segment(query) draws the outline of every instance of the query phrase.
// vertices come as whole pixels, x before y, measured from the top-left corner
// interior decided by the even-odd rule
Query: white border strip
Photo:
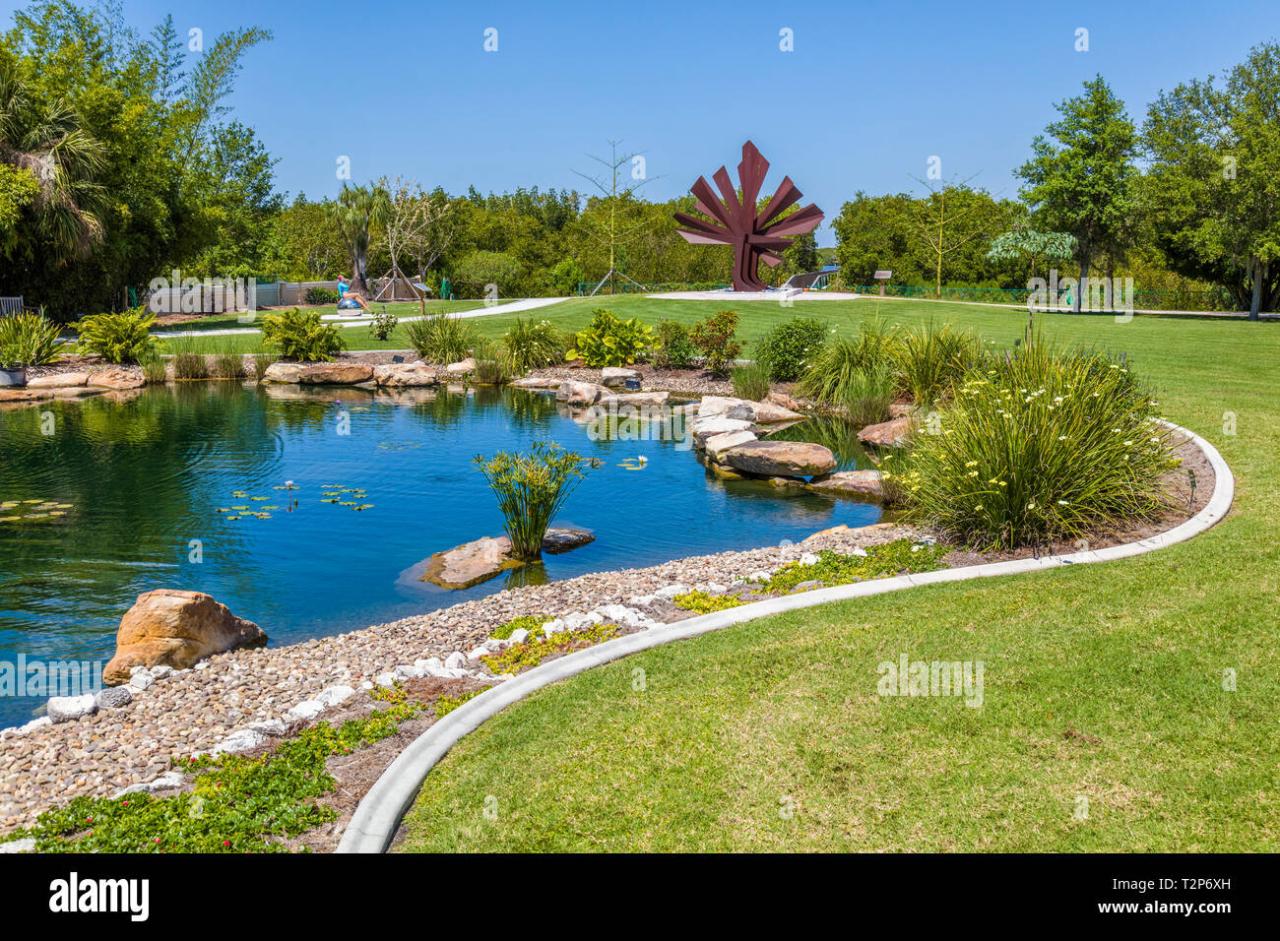
[[[923,585],[1021,573],[1078,564],[1104,562],[1142,554],[1183,542],[1213,526],[1228,514],[1234,495],[1234,477],[1216,447],[1182,427],[1164,422],[1171,429],[1182,433],[1204,453],[1215,473],[1215,488],[1209,503],[1194,516],[1168,531],[1137,541],[1096,550],[954,568],[832,587],[771,599],[680,621],[675,624],[626,636],[559,658],[492,687],[435,723],[398,756],[359,803],[336,851],[340,853],[383,853],[388,848],[428,773],[459,740],[501,711],[542,688],[596,667],[635,653],[763,617],[831,602],[876,595]]]

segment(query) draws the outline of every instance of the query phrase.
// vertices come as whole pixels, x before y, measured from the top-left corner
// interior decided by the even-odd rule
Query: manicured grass
[[[1131,560],[1005,578],[935,586],[782,615],[637,655],[557,685],[508,710],[459,744],[428,778],[408,822],[407,851],[681,850],[1040,851],[1274,851],[1280,848],[1280,605],[1280,483],[1274,469],[1280,438],[1274,410],[1280,327],[1246,322],[1050,315],[1039,318],[1049,339],[1128,353],[1134,369],[1157,385],[1162,413],[1218,445],[1237,477],[1237,502],[1229,519],[1188,543]],[[878,697],[879,664],[905,653],[913,660],[981,661],[985,664],[983,708],[967,708],[962,698]],[[947,319],[972,325],[1003,346],[1022,334],[1026,313],[940,304],[887,302],[881,312],[904,322]],[[801,312],[847,326],[881,306],[873,301],[796,305]],[[680,304],[626,299],[615,306],[628,316],[699,316]],[[766,321],[797,312],[737,304],[749,337]],[[1224,690],[1225,670],[1234,670],[1236,690]]]

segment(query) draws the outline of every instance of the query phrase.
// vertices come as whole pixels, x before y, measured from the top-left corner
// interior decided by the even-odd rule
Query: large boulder
[[[859,441],[878,447],[897,447],[903,442],[910,432],[911,428],[911,419],[907,416],[902,416],[888,421],[868,426],[862,429],[858,434]]]
[[[507,536],[484,537],[432,555],[429,559],[421,579],[451,590],[465,589],[494,577],[506,570],[520,567],[523,563],[510,558],[511,542]],[[543,538],[542,549],[551,554],[563,553],[593,541],[595,537],[589,530],[567,527],[549,527]]]
[[[366,363],[334,362],[309,364],[303,367],[298,382],[307,385],[354,385],[371,381],[374,375],[373,366]]]
[[[560,554],[590,543],[595,539],[594,533],[587,529],[572,527],[549,527],[544,535],[542,543],[543,550],[551,554]]]
[[[659,406],[667,404],[669,397],[669,391],[652,391],[648,392],[624,393],[604,395],[598,400],[598,404],[606,406],[612,405],[621,406],[627,405],[638,406]]]
[[[626,386],[628,379],[639,379],[639,374],[636,370],[620,367],[603,367],[601,371],[601,383],[608,388],[622,388]]]
[[[809,483],[808,489],[840,496],[878,500],[883,499],[883,488],[881,472],[876,469],[839,472],[816,478]]]
[[[111,366],[92,372],[88,378],[88,384],[95,387],[119,390],[126,390],[140,388],[146,384],[145,376],[140,368],[133,367]]]
[[[755,421],[755,410],[754,403],[742,399],[718,396],[704,396],[700,403],[699,416],[703,418],[717,417],[734,420],[744,420],[750,422]]]
[[[700,415],[691,423],[690,430],[694,438],[696,446],[703,447],[706,441],[715,436],[743,431],[750,431],[753,427],[752,421],[717,417],[704,417]]]
[[[448,365],[444,368],[450,376],[459,377],[465,376],[476,371],[477,365],[476,361],[474,357],[469,357],[460,361]]]
[[[731,467],[750,474],[771,477],[807,477],[824,475],[834,471],[837,465],[831,450],[821,445],[801,442],[766,440],[742,444],[726,452],[724,458]]]
[[[609,390],[598,384],[573,381],[565,381],[560,386],[556,394],[556,399],[571,405],[585,406],[594,404],[602,397],[609,394]]]
[[[749,430],[740,430],[717,435],[707,438],[704,445],[707,456],[714,461],[723,461],[726,453],[734,448],[757,440],[755,433]]]
[[[750,403],[754,410],[754,421],[759,424],[770,424],[784,422],[794,422],[803,419],[804,415],[772,402],[767,401]]]
[[[436,385],[439,381],[436,370],[422,363],[398,363],[378,365],[373,368],[373,380],[379,387],[420,387]]]
[[[104,683],[114,686],[127,683],[133,666],[151,667],[159,665],[185,670],[208,656],[233,649],[266,645],[268,638],[258,625],[233,615],[228,608],[204,593],[166,589],[159,589],[139,595],[135,604],[125,615],[118,630],[116,652],[104,671]]]
[[[533,390],[546,390],[557,389],[563,384],[564,380],[553,377],[547,377],[531,376],[514,380],[511,385],[517,388]]]
[[[270,364],[263,374],[263,381],[269,383],[293,384],[300,383],[305,364],[290,362],[276,362]]]
[[[28,379],[26,388],[35,389],[45,388],[54,389],[79,387],[88,385],[90,374],[86,371],[75,371],[71,372],[57,373]]]

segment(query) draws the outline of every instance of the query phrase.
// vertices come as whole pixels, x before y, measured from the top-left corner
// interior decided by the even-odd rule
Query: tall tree
[[[1056,105],[1061,118],[1047,126],[1045,135],[1035,137],[1032,158],[1017,171],[1026,184],[1021,191],[1042,224],[1049,228],[1069,233],[1077,239],[1077,257],[1082,288],[1097,254],[1105,251],[1112,257],[1123,250],[1136,208],[1136,168],[1133,162],[1138,143],[1137,132],[1123,105],[1100,75],[1085,83],[1083,94]],[[1079,311],[1083,290],[1075,291],[1074,305]]]
[[[1256,320],[1263,309],[1274,309],[1280,299],[1280,45],[1271,42],[1254,48],[1245,62],[1235,67],[1220,86],[1213,77],[1180,85],[1151,104],[1142,136],[1151,162],[1144,190],[1158,244],[1177,272],[1223,284]]]
[[[344,187],[333,207],[333,218],[351,258],[353,288],[365,297],[369,297],[368,276],[368,259],[371,241],[371,230],[375,224],[382,224],[389,209],[389,196],[378,184],[360,187],[348,185]]]

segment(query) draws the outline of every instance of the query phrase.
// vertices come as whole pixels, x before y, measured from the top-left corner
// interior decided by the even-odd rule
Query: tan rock
[[[509,568],[518,567],[520,563],[513,561],[508,557],[512,546],[507,536],[497,537],[484,537],[432,555],[421,579],[448,589],[464,589],[494,577]]]
[[[104,682],[112,686],[127,683],[133,666],[149,667],[162,665],[182,670],[213,654],[244,647],[261,646],[267,644],[267,635],[254,623],[237,617],[206,593],[161,589],[139,595],[135,604],[125,615],[118,630],[116,652],[104,671]]]
[[[288,362],[276,362],[269,365],[263,375],[263,381],[269,383],[294,384],[299,383],[305,364]]]
[[[86,386],[89,381],[90,374],[86,371],[75,371],[48,375],[29,379],[26,387],[32,389],[49,388],[66,388]]]
[[[556,395],[557,401],[563,401],[570,405],[591,405],[597,402],[601,397],[610,394],[606,388],[598,384],[573,381],[566,381],[561,384]]]
[[[746,430],[740,430],[713,436],[706,439],[704,446],[708,457],[716,461],[723,461],[726,453],[733,448],[757,440],[757,436],[752,431]]]
[[[598,404],[607,406],[612,405],[620,406],[627,405],[665,405],[669,398],[669,392],[665,391],[626,393],[604,395],[599,399]]]
[[[145,377],[141,369],[134,367],[113,366],[97,370],[91,373],[88,378],[88,385],[115,390],[123,390],[139,388],[145,385]]]
[[[373,381],[380,387],[420,387],[437,385],[439,377],[433,368],[421,363],[408,363],[406,364],[390,364],[378,365],[373,368]]]
[[[879,500],[883,495],[881,472],[876,469],[838,472],[815,479],[807,485],[810,490],[842,496],[863,497]]]
[[[532,376],[515,380],[510,384],[515,387],[524,389],[539,390],[558,389],[563,383],[562,379],[551,377],[542,377]]]
[[[700,415],[697,419],[692,422],[690,428],[696,446],[700,448],[704,446],[706,441],[715,436],[736,432],[752,430],[753,426],[751,421],[718,417],[704,417]]]
[[[884,422],[865,427],[858,434],[859,441],[879,447],[897,447],[905,440],[911,429],[911,418],[904,416]]]
[[[601,371],[601,383],[605,386],[611,388],[624,388],[629,379],[639,379],[639,374],[636,370],[620,367],[604,367]]]
[[[745,443],[725,453],[725,461],[736,470],[760,476],[805,477],[829,474],[836,466],[836,461],[831,451],[822,445],[800,442],[767,440]]]
[[[461,376],[469,374],[475,371],[477,367],[476,361],[472,356],[461,361],[447,365],[445,368],[447,373],[453,376]]]
[[[374,374],[372,366],[366,363],[336,362],[308,364],[304,366],[299,378],[300,383],[306,385],[354,385],[371,381]]]
[[[782,422],[788,422],[793,423],[804,418],[802,414],[772,402],[766,401],[751,403],[754,411],[754,420],[761,424],[772,424]]]
[[[746,400],[737,398],[720,396],[704,396],[700,402],[699,417],[704,418],[716,417],[733,420],[755,421],[755,404]]]

